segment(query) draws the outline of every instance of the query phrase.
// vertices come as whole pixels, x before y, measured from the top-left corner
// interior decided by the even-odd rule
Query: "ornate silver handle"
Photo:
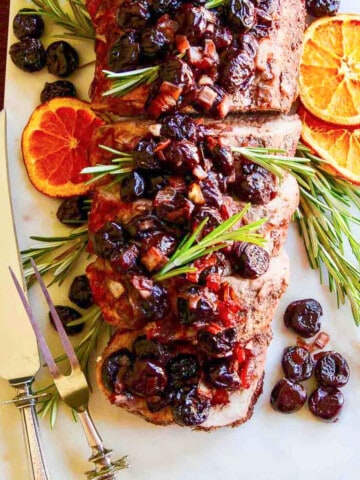
[[[89,480],[117,480],[117,472],[127,467],[126,456],[117,461],[112,462],[111,457],[112,450],[109,450],[105,448],[101,437],[98,432],[88,410],[81,411],[83,412],[78,412],[78,416],[82,425],[87,441],[92,451],[92,455],[89,459],[89,461],[94,463],[95,469],[91,471],[85,472]]]
[[[41,443],[38,423],[35,406],[37,397],[32,394],[31,389],[32,380],[11,386],[16,387],[17,395],[13,401],[19,410],[21,415],[24,435],[28,456],[30,474],[32,480],[47,480],[49,479],[46,468]]]

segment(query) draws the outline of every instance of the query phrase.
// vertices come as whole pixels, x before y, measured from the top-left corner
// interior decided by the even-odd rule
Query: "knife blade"
[[[4,110],[0,114],[0,223],[2,231],[0,238],[0,278],[1,282],[0,295],[0,376],[9,381],[10,385],[16,389],[17,395],[12,402],[20,409],[27,448],[31,478],[35,480],[44,480],[48,479],[41,446],[35,407],[36,399],[31,390],[31,385],[40,366],[39,356],[36,338],[21,302],[14,284],[11,280],[8,267],[11,266],[18,278],[23,278],[13,216],[9,187],[6,141],[6,116]]]

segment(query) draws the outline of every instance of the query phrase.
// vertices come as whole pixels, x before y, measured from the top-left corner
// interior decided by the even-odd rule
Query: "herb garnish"
[[[33,270],[30,261],[31,258],[38,262],[38,269],[42,275],[48,272],[52,272],[53,278],[50,284],[57,283],[61,285],[71,270],[76,264],[85,250],[88,243],[88,227],[86,223],[85,225],[73,230],[70,234],[63,236],[46,237],[36,236],[30,237],[31,239],[42,243],[42,245],[36,245],[28,249],[21,251],[21,256],[24,272],[25,279],[28,286],[31,286],[34,280]]]
[[[324,282],[324,266],[327,272],[329,291],[336,291],[338,306],[344,304],[347,296],[350,302],[355,323],[360,326],[360,243],[355,237],[351,229],[351,225],[360,225],[360,218],[352,215],[349,209],[353,204],[360,212],[360,188],[337,177],[326,171],[326,162],[311,153],[309,149],[300,143],[297,150],[297,157],[293,159],[269,155],[262,149],[253,149],[235,148],[233,150],[281,177],[278,167],[292,174],[298,182],[300,190],[300,203],[294,217],[298,224],[299,230],[304,242],[311,268],[319,270],[320,282]],[[358,265],[354,264],[345,257],[346,242],[348,242]],[[299,166],[298,162],[302,159],[311,163]]]
[[[128,93],[137,87],[143,84],[149,85],[155,81],[158,77],[160,66],[158,65],[156,66],[148,67],[134,70],[117,73],[107,70],[103,70],[103,72],[108,79],[112,80],[113,86],[111,89],[106,91],[102,94],[103,96],[116,95],[120,97]]]
[[[95,40],[95,32],[89,15],[86,8],[84,0],[66,0],[69,12],[65,10],[65,5],[60,5],[59,0],[31,0],[33,4],[39,8],[36,13],[49,18],[57,25],[65,29],[62,35],[58,36]]]
[[[192,234],[186,235],[172,256],[166,264],[153,278],[159,281],[163,280],[185,273],[195,272],[196,268],[189,266],[193,261],[223,248],[227,246],[227,242],[232,241],[239,241],[256,244],[262,246],[267,242],[260,234],[250,233],[257,229],[268,220],[265,218],[243,226],[235,230],[231,231],[232,227],[240,222],[251,206],[248,203],[242,211],[234,215],[213,230],[203,238],[197,242],[209,218],[204,219]]]
[[[99,164],[82,169],[81,172],[83,174],[90,174],[94,177],[85,183],[89,184],[93,183],[101,179],[107,175],[111,175],[116,176],[118,181],[133,171],[133,162],[132,155],[127,153],[122,152],[104,145],[99,145],[99,148],[114,154],[117,156],[111,160],[111,164],[105,165]]]

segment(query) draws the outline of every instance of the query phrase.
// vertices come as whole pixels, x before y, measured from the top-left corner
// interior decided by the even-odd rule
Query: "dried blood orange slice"
[[[318,154],[322,158],[327,161],[326,168],[331,173],[341,177],[357,185],[360,185],[360,126],[348,127],[338,126],[324,122],[312,115],[303,108],[300,108],[299,112],[302,122],[302,140]]]
[[[334,17],[325,17],[313,22],[305,32],[302,57],[300,64],[300,74],[299,79],[301,100],[307,109],[316,116],[328,122],[341,125],[353,125],[360,124],[360,15],[342,14]]]
[[[89,177],[79,173],[84,167],[89,166],[89,146],[93,132],[104,123],[90,108],[90,104],[74,98],[55,98],[36,108],[24,130],[22,137],[22,150],[24,162],[30,179],[36,189],[51,197],[69,197],[75,195],[85,194],[91,187],[85,183]]]

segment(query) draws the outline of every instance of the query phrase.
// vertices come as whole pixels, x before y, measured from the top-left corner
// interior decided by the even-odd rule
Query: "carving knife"
[[[23,278],[23,276],[13,220],[12,208],[9,189],[6,143],[6,118],[4,110],[0,114],[0,223],[1,227],[0,246],[0,279],[1,283],[0,292],[0,376],[9,381],[10,385],[16,390],[17,395],[12,401],[4,403],[14,403],[20,410],[29,461],[30,476],[31,480],[47,480],[48,478],[39,436],[39,429],[35,409],[37,396],[32,393],[31,386],[35,375],[40,367],[40,362],[36,339],[31,326],[17,292],[15,286],[11,280],[8,267],[11,266],[18,278]]]

